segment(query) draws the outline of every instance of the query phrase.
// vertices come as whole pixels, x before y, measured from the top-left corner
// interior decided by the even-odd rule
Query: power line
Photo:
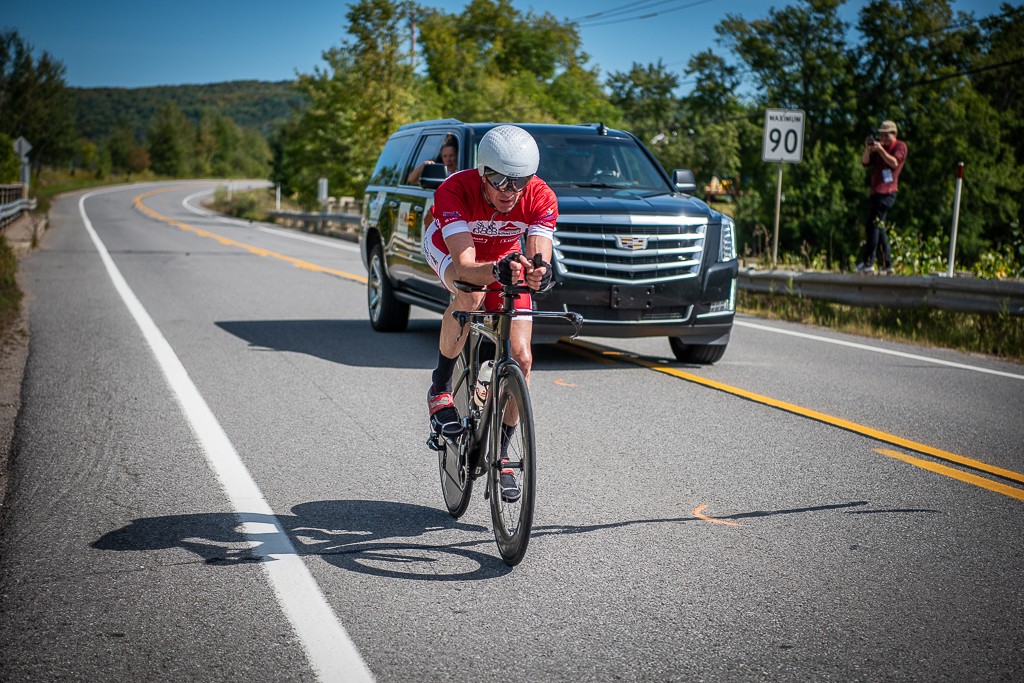
[[[1016,59],[942,76],[894,86],[886,88],[878,88],[857,93],[845,99],[814,102],[801,104],[801,108],[813,109],[847,103],[864,97],[881,95],[898,91],[903,91],[952,79],[999,69],[1024,63],[1024,58]],[[689,127],[698,127],[736,121],[755,119],[763,117],[763,113],[742,116],[718,118],[701,124],[694,124]]]
[[[630,17],[620,18],[610,21],[601,21],[594,23],[579,23],[571,20],[565,24],[560,22],[558,26],[560,28],[569,24],[575,24],[577,28],[589,28],[622,23],[635,20],[644,19],[666,14],[715,1],[716,0],[698,0],[680,6],[657,12]],[[538,30],[537,26],[516,26],[502,27],[496,26],[459,24],[456,28],[499,32],[525,30],[529,31]],[[673,2],[679,0],[656,0],[654,4],[662,4],[666,2]],[[642,4],[647,4],[652,0],[641,0]]]
[[[941,27],[932,30],[898,36],[899,39],[914,38],[930,35],[952,29],[960,28],[974,24],[981,23],[985,21],[994,20],[1016,14],[1023,9],[1020,7],[1012,7],[1008,10],[1000,14],[988,16],[970,20],[956,24],[951,24]]]
[[[629,17],[621,18],[610,21],[605,21],[594,23],[580,23],[578,27],[583,28],[598,27],[613,24],[624,23],[630,21],[650,18],[663,15],[715,1],[716,0],[698,0],[695,2],[691,2],[680,6],[657,12],[645,14],[633,17]]]
[[[569,19],[573,22],[580,22],[590,20],[599,17],[606,17],[623,13],[638,11],[641,6],[648,5],[643,9],[648,9],[654,6],[674,1],[672,0],[638,0],[618,7],[588,15]]]

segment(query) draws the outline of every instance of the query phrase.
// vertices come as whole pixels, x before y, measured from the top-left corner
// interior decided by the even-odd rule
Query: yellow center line
[[[143,204],[141,200],[154,195],[180,189],[191,186],[176,186],[152,191],[137,196],[134,201],[134,205],[141,211],[157,220],[168,223],[184,230],[189,231],[201,236],[211,238],[227,246],[235,246],[245,249],[254,254],[265,257],[273,257],[290,263],[299,268],[313,272],[318,272],[330,274],[365,284],[367,283],[367,278],[361,276],[320,266],[312,263],[233,240],[222,236],[167,217],[151,209]]]
[[[910,450],[1016,481],[1024,483],[1024,475],[952,453],[833,416],[792,404],[774,399],[652,362],[635,355],[612,350],[610,354],[606,354],[606,349],[598,345],[576,340],[572,345],[580,345],[596,354],[609,355],[631,363],[744,398],[756,402],[822,422]],[[563,348],[572,348],[563,343]]]
[[[692,511],[694,515],[701,519],[712,522],[725,525],[742,526],[742,523],[722,520],[717,519],[701,514],[702,509],[703,510],[709,506],[705,504],[698,507]]]
[[[877,452],[900,460],[924,469],[962,481],[996,492],[1024,501],[1024,490],[1002,484],[951,468],[944,465],[927,461],[886,449],[873,449]]]

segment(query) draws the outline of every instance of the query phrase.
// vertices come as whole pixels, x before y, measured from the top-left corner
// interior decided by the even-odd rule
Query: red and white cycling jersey
[[[434,219],[443,239],[462,232],[473,234],[477,262],[495,261],[517,249],[521,235],[552,237],[558,213],[557,200],[552,190],[535,175],[528,184],[515,207],[507,214],[501,214],[485,200],[482,189],[483,179],[475,168],[453,174],[435,192],[433,212]]]

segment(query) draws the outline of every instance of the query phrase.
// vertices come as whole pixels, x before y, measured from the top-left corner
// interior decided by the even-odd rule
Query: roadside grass
[[[980,354],[1017,363],[1024,363],[1024,318],[1004,314],[967,314],[926,308],[910,309],[888,309],[880,307],[856,307],[784,293],[769,294],[740,290],[737,294],[737,311],[766,318],[815,325],[846,333],[931,347],[952,349],[968,353]]]
[[[17,285],[15,277],[18,265],[14,252],[4,235],[0,235],[0,348],[5,346],[19,314],[22,297],[22,293]]]
[[[143,182],[166,179],[149,171],[132,174],[131,178],[126,174],[120,174],[112,173],[102,178],[97,178],[94,174],[80,170],[72,173],[65,169],[56,169],[47,167],[34,179],[30,189],[30,196],[36,198],[38,203],[35,212],[44,216],[49,212],[51,198],[59,194],[88,188],[122,184],[133,182]]]
[[[276,192],[274,187],[242,191],[234,191],[229,201],[226,188],[222,186],[217,188],[209,203],[204,203],[208,208],[223,214],[246,220],[265,222],[272,222],[269,212],[276,208]],[[302,210],[301,206],[283,195],[281,201],[281,210]]]

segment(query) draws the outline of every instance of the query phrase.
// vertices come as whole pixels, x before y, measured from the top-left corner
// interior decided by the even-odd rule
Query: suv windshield
[[[668,190],[665,180],[647,156],[632,139],[607,136],[577,136],[553,134],[535,135],[540,151],[540,162],[537,175],[550,186],[607,188],[645,192],[664,192]]]

